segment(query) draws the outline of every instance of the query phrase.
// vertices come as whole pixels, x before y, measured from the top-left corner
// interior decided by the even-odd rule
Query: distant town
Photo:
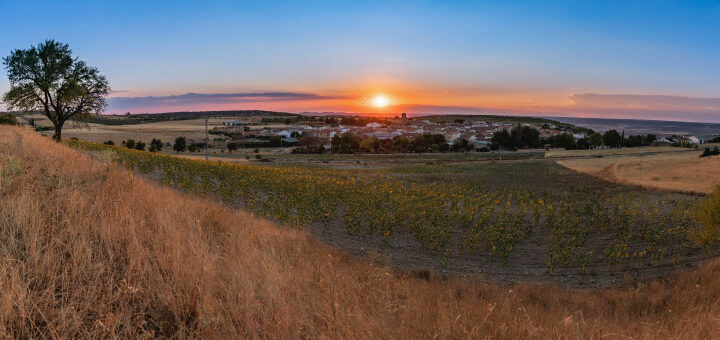
[[[672,135],[659,138],[655,133],[626,135],[624,130],[593,131],[589,128],[545,118],[489,115],[438,115],[410,117],[404,113],[388,117],[349,115],[313,115],[253,110],[249,111],[180,112],[151,114],[101,115],[90,119],[91,134],[85,135],[83,130],[70,131],[80,138],[99,135],[109,137],[98,141],[141,149],[146,144],[140,141],[146,138],[174,148],[177,138],[183,137],[186,148],[179,151],[198,151],[206,147],[218,151],[233,151],[237,149],[278,148],[289,149],[294,153],[423,153],[427,152],[512,151],[523,149],[583,149],[646,146],[653,145],[690,146],[719,141],[718,137],[705,139],[692,135]],[[51,129],[40,114],[18,115],[18,124],[27,124],[42,132]],[[151,126],[162,130],[170,125],[181,126],[175,134],[152,135]],[[136,137],[122,132],[139,123],[148,128],[134,130],[147,132]],[[208,119],[206,140],[204,119]]]

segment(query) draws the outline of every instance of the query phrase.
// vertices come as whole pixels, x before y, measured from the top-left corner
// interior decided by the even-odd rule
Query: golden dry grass
[[[597,339],[720,338],[720,262],[714,261],[694,271],[681,273],[667,282],[590,291],[573,291],[546,285],[517,284],[511,287],[463,279],[427,279],[358,260],[317,242],[305,231],[283,228],[213,202],[155,185],[111,164],[103,163],[33,133],[14,128],[1,128],[0,133],[0,168],[9,169],[11,163],[20,165],[21,172],[5,172],[0,191],[0,337],[29,338],[129,338],[162,336],[184,338],[405,338],[409,339],[452,338],[593,338]]]
[[[545,153],[546,158],[582,157],[594,156],[601,155],[606,156],[617,155],[640,154],[645,154],[662,153],[684,151],[686,149],[680,149],[676,147],[662,146],[656,147],[619,148],[613,149],[598,149],[576,150],[562,150],[564,149],[551,150]]]
[[[556,161],[561,165],[574,170],[590,174],[606,180],[618,183],[636,185],[644,187],[674,192],[708,195],[720,182],[720,156],[699,158],[700,151],[690,151],[688,152],[680,152],[656,154],[644,156],[621,156],[585,159],[570,159]]]

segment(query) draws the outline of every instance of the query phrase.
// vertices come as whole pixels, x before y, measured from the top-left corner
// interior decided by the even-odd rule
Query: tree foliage
[[[598,147],[602,145],[603,143],[603,136],[599,133],[596,132],[589,135],[588,140],[589,138],[589,144],[594,147]]]
[[[187,147],[187,145],[185,137],[177,137],[175,140],[173,147],[173,148],[176,152],[177,153],[185,151],[185,150]]]
[[[153,138],[150,144],[149,152],[157,152],[162,151],[163,144],[161,140]]]
[[[107,79],[99,73],[97,68],[88,66],[85,62],[73,57],[69,45],[52,40],[48,40],[24,50],[19,49],[13,50],[3,61],[10,84],[10,90],[3,95],[3,100],[8,108],[24,111],[42,111],[53,124],[55,133],[53,137],[56,141],[60,141],[62,128],[66,121],[71,120],[79,124],[84,124],[90,119],[91,115],[102,112],[107,106],[105,96],[109,93],[110,89]]]
[[[603,136],[603,144],[609,147],[619,147],[621,144],[623,139],[621,135],[615,130],[613,129],[614,130],[609,130],[604,133]]]
[[[518,125],[509,132],[505,130],[495,132],[491,140],[495,149],[499,149],[531,148],[536,148],[542,145],[539,136],[539,132],[538,130],[528,126],[522,126]]]

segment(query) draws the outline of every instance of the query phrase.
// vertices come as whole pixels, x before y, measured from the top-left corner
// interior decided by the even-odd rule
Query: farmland
[[[585,158],[563,159],[556,161],[561,165],[570,169],[595,176],[604,180],[617,183],[673,192],[704,195],[709,194],[720,182],[720,159],[716,157],[699,158],[701,151],[692,150],[674,151],[668,152],[654,152],[644,155],[640,154],[630,155],[615,155],[598,158]]]
[[[0,242],[3,253],[0,263],[4,277],[0,299],[0,328],[5,337],[168,337],[185,338],[292,337],[375,338],[537,338],[585,336],[591,338],[708,338],[718,334],[720,261],[713,260],[692,271],[684,270],[649,283],[624,280],[620,287],[573,290],[533,283],[495,284],[491,275],[474,275],[468,278],[450,277],[431,271],[388,268],[380,253],[369,263],[318,241],[303,228],[287,228],[205,197],[169,189],[106,162],[113,158],[121,160],[116,150],[79,142],[94,158],[18,128],[0,129],[0,196],[6,204],[0,205]],[[399,181],[434,181],[472,171],[469,164],[394,165],[382,173]],[[555,176],[552,184],[566,186],[547,193],[559,201],[567,193],[598,189],[601,182],[542,161],[531,168],[534,173],[545,168],[548,175],[572,175],[567,179]],[[167,164],[183,165],[190,160],[138,153],[130,150],[123,158],[141,168],[141,159],[159,161],[156,157],[167,157]],[[493,263],[507,272],[524,272],[516,263],[517,256],[531,257],[512,249],[506,265],[498,256]],[[307,170],[318,167],[324,175],[346,171],[312,166],[288,166],[288,173],[307,174]],[[540,180],[517,181],[533,191],[545,190]],[[615,186],[606,194],[638,193],[625,187]],[[256,170],[271,170],[253,165],[244,174],[260,176]],[[157,170],[145,176],[158,181],[163,175]],[[510,167],[506,173],[525,174],[520,167]],[[391,233],[388,250],[400,236]],[[486,188],[511,185],[506,180]],[[658,192],[640,192],[649,199]],[[493,171],[490,162],[481,171]],[[501,171],[488,174],[502,179]],[[526,243],[542,233],[533,232]],[[468,179],[456,178],[457,185]]]
[[[696,197],[608,184],[595,178],[566,169],[549,160],[492,161],[456,164],[441,162],[414,164],[389,164],[356,168],[298,164],[290,166],[205,162],[78,141],[68,141],[71,146],[114,159],[161,183],[173,186],[184,191],[208,195],[290,226],[310,226],[318,237],[358,255],[381,254],[394,266],[449,274],[482,275],[496,281],[538,280],[578,286],[599,286],[618,283],[626,277],[646,278],[661,275],[679,266],[695,263],[714,250],[712,245],[697,244],[691,240],[696,226],[689,214],[697,201]]]

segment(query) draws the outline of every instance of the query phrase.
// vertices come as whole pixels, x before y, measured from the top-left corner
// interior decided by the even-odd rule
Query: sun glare
[[[377,108],[383,108],[389,105],[391,103],[390,102],[389,98],[384,95],[376,95],[376,96],[372,98],[372,105]]]

